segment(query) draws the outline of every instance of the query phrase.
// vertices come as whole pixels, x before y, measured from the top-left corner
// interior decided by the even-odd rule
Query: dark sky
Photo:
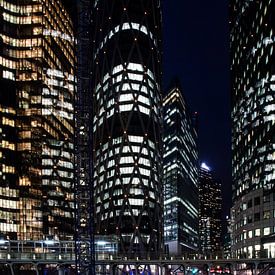
[[[199,149],[200,159],[204,161],[210,166],[217,176],[222,182],[222,187],[224,206],[223,214],[228,214],[231,201],[231,162],[230,149],[231,151],[230,138],[231,133],[230,126],[230,102],[229,79],[229,61],[228,10],[228,2],[225,0],[213,0],[209,1],[201,0],[163,0],[163,50],[164,54],[163,59],[163,87],[166,88],[173,77],[178,76],[181,82],[183,88],[183,92],[191,110],[199,112]]]

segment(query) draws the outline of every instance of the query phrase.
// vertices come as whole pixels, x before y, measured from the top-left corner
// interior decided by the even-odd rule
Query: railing
[[[39,262],[55,263],[60,262],[71,264],[74,264],[75,258],[74,241],[56,241],[52,240],[38,241],[16,241],[0,240],[0,263],[26,262],[30,262],[34,263]],[[275,258],[241,259],[231,259],[209,258],[203,257],[199,255],[188,258],[163,255],[156,257],[132,258],[122,257],[117,254],[117,245],[111,242],[101,241],[96,242],[96,264],[118,264],[123,263],[128,264],[132,263],[157,264],[183,264],[183,265],[196,263],[199,264],[242,264],[240,263],[254,264],[258,265],[262,263],[275,264]]]
[[[51,240],[39,241],[14,241],[0,240],[0,262],[8,261],[50,261],[75,261],[74,241],[55,241]]]

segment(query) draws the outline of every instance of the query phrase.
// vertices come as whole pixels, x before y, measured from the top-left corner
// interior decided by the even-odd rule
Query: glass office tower
[[[160,90],[161,76],[160,5],[160,1],[144,0],[140,1],[106,0],[94,2],[93,16],[94,33],[93,37],[94,45],[93,67],[94,127],[94,170],[96,233],[103,235],[115,234],[120,238],[119,249],[121,254],[143,256],[147,254],[155,255],[159,253],[162,245],[162,223],[161,136],[160,132],[161,120],[161,101]]]
[[[222,242],[221,238],[222,228],[222,206],[221,187],[221,183],[216,179],[215,179],[211,170],[205,163],[202,163],[199,172],[199,201],[200,205],[199,212],[199,227],[200,247],[200,251],[202,255],[209,256],[220,256],[222,252]]]
[[[186,255],[198,253],[198,227],[199,223],[198,216],[198,160],[197,133],[194,126],[194,122],[183,97],[179,85],[175,85],[168,92],[163,101],[164,123],[164,133],[163,137],[164,151],[163,161],[164,173],[164,233],[165,245],[168,247],[170,255]]]
[[[274,52],[275,30],[275,2],[270,0],[256,1],[240,1],[232,0],[230,4],[230,16],[231,34],[230,38],[231,48],[232,109],[233,187],[233,206],[232,210],[233,226],[233,242],[232,247],[233,257],[274,257],[275,253],[274,246],[270,246],[262,240],[274,233],[275,225],[275,137],[275,106],[274,102],[275,82]]]
[[[17,171],[17,161],[18,157],[16,151],[17,136],[16,125],[16,104],[17,100],[16,96],[15,77],[16,63],[6,52],[3,37],[8,24],[4,20],[4,9],[2,1],[0,7],[1,11],[0,32],[0,85],[1,89],[0,96],[0,192],[1,196],[0,203],[0,229],[1,237],[7,236],[12,239],[16,239],[19,228],[19,191],[17,187],[18,178]]]
[[[1,17],[0,32],[0,47],[1,51],[0,62],[1,87],[0,108],[2,118],[1,131],[1,159],[0,202],[1,206],[0,229],[5,238],[37,240],[48,238],[70,238],[73,232],[73,102],[75,89],[74,70],[75,63],[73,29],[72,22],[68,13],[60,0],[53,1],[45,0],[28,0],[14,1],[2,0],[0,4]]]

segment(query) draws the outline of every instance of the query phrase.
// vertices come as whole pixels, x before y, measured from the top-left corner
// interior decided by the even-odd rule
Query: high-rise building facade
[[[0,233],[6,237],[12,239],[40,240],[47,238],[70,238],[73,233],[73,144],[73,104],[75,89],[74,66],[75,68],[74,38],[72,22],[68,13],[60,0],[53,1],[45,0],[30,0],[16,1],[2,0],[0,4],[1,19],[0,30],[0,78],[1,85],[0,108],[1,124],[0,171]]]
[[[199,175],[199,205],[200,203],[199,212],[199,229],[200,247],[200,251],[203,255],[208,256],[217,256],[221,254],[222,250],[222,239],[221,241],[222,226],[221,222],[222,216],[221,208],[222,206],[221,187],[221,183],[215,179],[212,172],[208,166],[204,163],[202,163],[200,168]]]
[[[94,30],[93,39],[94,45],[93,66],[94,152],[94,174],[96,233],[103,235],[116,234],[119,239],[119,250],[121,254],[142,256],[148,254],[155,255],[161,251],[162,241],[162,206],[161,135],[160,131],[161,123],[161,97],[160,93],[161,73],[161,51],[160,30],[161,26],[160,7],[160,1],[146,0],[140,1],[103,0],[94,2],[93,13],[93,22]]]
[[[275,255],[275,249],[263,244],[261,240],[274,232],[275,226],[275,139],[275,107],[274,103],[275,79],[274,59],[275,21],[275,2],[270,0],[256,1],[239,1],[233,0],[230,4],[230,17],[231,31],[230,40],[231,46],[232,112],[232,152],[233,174],[232,247],[233,257],[255,257]]]
[[[168,247],[170,255],[181,255],[194,254],[198,252],[198,227],[199,223],[198,216],[198,159],[197,136],[197,132],[194,126],[193,120],[182,94],[180,86],[177,84],[169,90],[163,101],[164,130],[163,139],[164,150],[163,161],[163,165],[164,173],[163,177],[164,189],[164,238],[166,247]]]

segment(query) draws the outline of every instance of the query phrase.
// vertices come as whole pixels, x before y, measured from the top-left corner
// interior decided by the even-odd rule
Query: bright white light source
[[[54,245],[54,241],[52,240],[46,240],[43,242],[47,245]]]
[[[103,246],[107,244],[107,242],[105,241],[97,241],[96,244],[98,245],[102,245]]]
[[[201,165],[201,168],[206,169],[204,170],[210,171],[210,167],[208,166],[203,162]]]

